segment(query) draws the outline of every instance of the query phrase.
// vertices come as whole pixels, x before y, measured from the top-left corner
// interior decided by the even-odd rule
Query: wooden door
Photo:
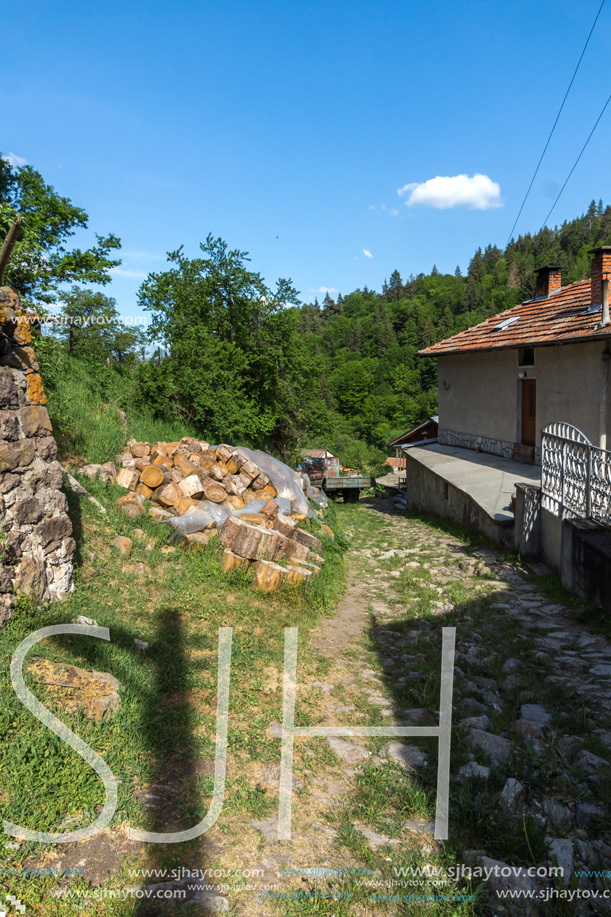
[[[525,445],[534,446],[536,439],[536,380],[532,379],[522,380],[522,400],[521,423],[521,442]]]

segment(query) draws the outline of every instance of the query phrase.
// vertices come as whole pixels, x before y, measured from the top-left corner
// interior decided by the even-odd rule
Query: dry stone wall
[[[46,406],[46,398],[31,341],[30,323],[22,311],[17,293],[11,287],[0,287],[0,625],[10,618],[19,592],[26,592],[42,600],[63,599],[72,588],[72,559],[75,548],[65,495],[62,491],[62,468],[57,459],[57,450]]]

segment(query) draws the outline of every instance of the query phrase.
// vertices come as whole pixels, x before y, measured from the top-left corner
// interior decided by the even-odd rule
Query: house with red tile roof
[[[525,462],[540,463],[541,432],[548,424],[560,421],[576,426],[595,445],[607,448],[607,436],[611,442],[609,391],[609,371],[611,328],[609,320],[608,288],[611,277],[611,246],[604,246],[590,251],[593,256],[591,278],[563,286],[560,268],[554,265],[539,270],[534,298],[421,351],[420,357],[436,357],[439,362],[439,443],[471,449]]]

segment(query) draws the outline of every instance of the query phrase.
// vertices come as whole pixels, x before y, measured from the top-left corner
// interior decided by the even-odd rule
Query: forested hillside
[[[611,208],[593,202],[585,214],[557,229],[520,237],[503,251],[493,245],[476,251],[465,273],[441,274],[434,266],[430,274],[403,278],[395,269],[379,293],[365,289],[304,306],[290,283],[281,279],[273,290],[249,267],[247,255],[210,236],[201,247],[201,257],[189,260],[180,249],[169,256],[169,269],[149,276],[140,290],[140,304],[151,313],[148,357],[138,353],[139,339],[130,339],[127,357],[113,345],[96,355],[96,334],[77,325],[70,337],[72,358],[79,362],[78,384],[81,388],[90,374],[92,401],[116,378],[113,403],[132,416],[133,410],[165,425],[197,431],[210,440],[261,447],[293,462],[301,447],[329,446],[346,465],[377,471],[389,453],[389,440],[437,411],[437,361],[417,358],[418,349],[473,325],[534,295],[536,268],[553,262],[562,265],[564,285],[590,275],[589,248],[611,242]],[[70,384],[70,361],[64,360],[61,378],[54,374],[53,384],[60,389]],[[103,306],[92,298],[88,308],[92,315]]]
[[[109,283],[121,241],[113,234],[97,238],[97,245],[86,251],[68,247],[75,230],[87,226],[87,212],[61,196],[30,166],[13,168],[0,156],[0,233],[19,215],[23,226],[6,278],[21,292],[26,304],[42,314],[52,301],[61,303],[62,313],[52,326],[40,353],[50,389],[63,405],[61,425],[74,413],[73,430],[61,430],[71,449],[84,448],[82,424],[75,419],[85,405],[102,417],[105,391],[112,392],[112,406],[132,417],[170,429],[188,428],[211,440],[264,448],[292,461],[301,447],[329,446],[346,465],[375,468],[388,456],[387,442],[437,410],[436,361],[417,358],[417,351],[533,296],[536,268],[555,262],[562,266],[564,285],[590,275],[589,248],[611,242],[611,207],[593,201],[583,215],[555,229],[521,236],[503,251],[492,244],[475,252],[465,273],[441,274],[434,265],[430,274],[408,275],[409,265],[398,265],[378,293],[365,289],[305,306],[290,281],[280,279],[272,289],[250,266],[247,253],[230,249],[226,241],[209,235],[196,258],[188,258],[181,247],[169,254],[166,269],[149,275],[140,288],[139,303],[150,316],[147,334],[121,323],[115,300],[82,285]],[[113,442],[124,433],[115,415],[111,430],[95,424],[97,461],[106,435]]]
[[[511,243],[504,251],[492,245],[476,251],[464,276],[458,266],[454,274],[441,274],[434,266],[430,274],[403,279],[399,270],[393,272],[380,293],[360,289],[334,301],[327,293],[322,304],[304,305],[299,311],[299,331],[309,353],[316,357],[319,398],[339,415],[336,431],[327,442],[342,452],[363,448],[351,443],[355,438],[371,447],[385,451],[386,442],[437,410],[436,361],[417,359],[417,350],[471,326],[534,295],[536,268],[557,262],[563,269],[563,285],[590,276],[590,248],[611,242],[611,207],[592,202],[585,214],[555,230],[544,229],[535,235],[528,234]],[[313,430],[306,443],[312,445],[320,443]]]

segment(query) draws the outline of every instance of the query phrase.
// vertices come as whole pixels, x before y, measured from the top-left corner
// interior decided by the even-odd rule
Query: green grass
[[[565,588],[562,584],[559,576],[551,572],[534,577],[538,589],[553,603],[563,604],[575,611],[577,619],[595,633],[611,639],[611,619],[607,611],[593,603],[579,597]]]
[[[83,615],[110,629],[110,643],[73,635],[44,640],[28,656],[114,674],[123,686],[121,710],[112,718],[95,724],[80,713],[68,713],[42,686],[25,677],[34,693],[103,758],[120,780],[118,808],[113,821],[154,830],[179,830],[196,824],[208,810],[212,789],[211,774],[198,775],[197,762],[214,762],[218,627],[233,626],[230,699],[229,759],[233,766],[219,828],[232,831],[243,818],[265,818],[277,804],[276,792],[261,786],[257,775],[247,769],[254,764],[279,763],[279,743],[265,736],[268,723],[281,718],[284,627],[300,627],[300,672],[308,672],[313,663],[306,636],[323,611],[333,607],[344,586],[343,549],[325,536],[325,565],[311,590],[287,588],[271,596],[255,593],[244,575],[227,578],[220,567],[220,546],[214,542],[192,554],[179,548],[164,554],[166,527],[153,526],[147,514],[132,521],[116,511],[117,489],[93,481],[86,485],[108,509],[104,517],[87,500],[68,495],[80,561],[75,573],[76,592],[63,604],[39,606],[21,598],[11,623],[0,631],[0,686],[4,700],[0,713],[0,806],[3,818],[36,830],[57,831],[68,817],[72,828],[92,822],[104,802],[103,787],[89,765],[45,728],[16,698],[9,681],[10,658],[19,642],[33,630]],[[26,904],[28,914],[53,914],[49,891],[55,879],[13,879],[9,890]],[[175,789],[172,805],[145,807],[137,800],[137,787],[167,782]],[[51,847],[23,842],[17,851],[0,850],[0,866],[17,866],[40,859]],[[108,548],[115,534],[127,535],[134,542],[130,558],[123,558]],[[198,855],[198,842],[179,846],[181,864]],[[163,858],[164,866],[174,854],[157,846],[148,855]],[[62,899],[58,913],[77,913],[77,907]],[[135,637],[151,644],[146,652],[136,650]],[[104,910],[100,913],[132,914],[126,904],[122,910]],[[271,673],[275,673],[275,688],[268,690]],[[46,903],[38,910],[37,896]]]
[[[128,438],[151,442],[177,440],[186,435],[198,435],[198,431],[185,421],[158,420],[147,407],[139,403],[137,378],[131,370],[89,363],[71,356],[58,342],[48,337],[43,337],[36,343],[36,352],[47,395],[49,412],[58,446],[60,461],[85,458],[88,462],[101,464],[110,460],[123,449]]]

